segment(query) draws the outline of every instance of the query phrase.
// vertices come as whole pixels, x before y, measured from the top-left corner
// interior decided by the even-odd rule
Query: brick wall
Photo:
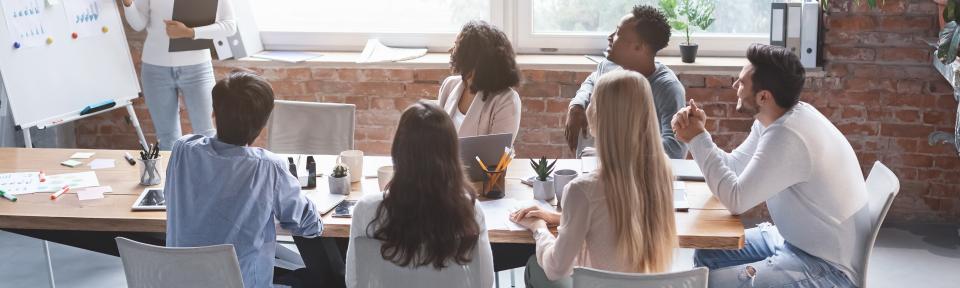
[[[825,17],[825,72],[811,73],[802,99],[813,104],[841,129],[857,152],[866,174],[877,159],[891,167],[901,179],[901,191],[888,218],[893,222],[960,222],[960,158],[947,146],[927,146],[927,135],[934,131],[953,131],[957,104],[952,95],[952,89],[930,66],[930,49],[924,41],[935,41],[938,29],[936,22],[937,6],[928,0],[886,0],[882,8],[876,9],[855,6],[847,1],[831,1],[830,14]],[[416,100],[435,98],[441,80],[449,74],[446,69],[345,69],[314,67],[308,65],[266,64],[231,61],[216,64],[218,77],[234,67],[242,66],[259,72],[272,82],[279,98],[304,101],[343,102],[358,105],[356,144],[368,154],[387,154],[401,110]],[[523,103],[521,130],[516,146],[520,156],[570,157],[564,143],[562,126],[568,101],[588,72],[526,70],[519,90]],[[730,88],[736,73],[714,74],[686,73],[679,76],[687,89],[687,97],[701,102],[711,118],[707,126],[721,147],[731,149],[745,138],[752,120],[734,111],[737,96]],[[124,121],[125,111],[116,112],[78,122],[78,146],[94,148],[136,148],[135,131]],[[137,102],[137,112],[149,138],[153,138],[153,128],[142,99]],[[139,58],[143,34],[127,32],[134,57]],[[188,131],[184,116],[184,131]]]

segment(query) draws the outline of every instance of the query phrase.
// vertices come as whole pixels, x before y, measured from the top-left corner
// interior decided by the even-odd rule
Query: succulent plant
[[[553,162],[548,163],[545,156],[540,158],[539,162],[535,161],[531,158],[531,166],[537,174],[537,180],[542,181],[547,181],[549,175],[553,172],[555,164],[557,160],[553,160]]]
[[[348,168],[344,165],[340,164],[337,164],[334,168],[333,170],[332,177],[339,178],[346,177],[347,175]]]

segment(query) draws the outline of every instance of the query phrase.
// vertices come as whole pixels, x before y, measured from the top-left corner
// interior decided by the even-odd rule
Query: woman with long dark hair
[[[357,275],[359,267],[380,261],[388,261],[402,269],[421,270],[426,268],[465,275],[458,287],[491,287],[493,283],[492,255],[482,212],[477,204],[475,192],[467,186],[459,155],[457,133],[448,115],[436,105],[421,101],[408,108],[401,117],[391,151],[395,173],[384,194],[368,195],[359,201],[354,211],[351,228],[350,245],[347,252],[347,268],[346,279],[348,287],[403,287],[402,283],[417,279],[378,279],[379,273]],[[360,238],[374,239],[380,242],[379,259],[358,259],[355,242]]]

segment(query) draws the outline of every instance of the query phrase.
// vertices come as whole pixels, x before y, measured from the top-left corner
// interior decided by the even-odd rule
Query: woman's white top
[[[172,20],[174,0],[135,0],[131,6],[123,8],[127,22],[133,30],[140,31],[147,28],[147,37],[143,47],[141,59],[143,63],[160,66],[174,67],[200,64],[210,62],[212,58],[209,49],[177,52],[168,52],[170,39],[167,34],[165,20]],[[210,25],[199,27],[193,27],[195,32],[195,39],[207,39],[222,38],[234,35],[237,31],[231,0],[219,0],[218,4],[217,21]]]

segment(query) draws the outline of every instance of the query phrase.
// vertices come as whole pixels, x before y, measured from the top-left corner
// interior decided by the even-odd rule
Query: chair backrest
[[[895,198],[899,192],[900,184],[896,175],[887,167],[880,162],[876,161],[866,180],[868,196],[869,213],[871,220],[871,230],[865,246],[866,251],[863,254],[862,264],[863,270],[860,274],[860,287],[865,287],[869,260],[881,226]]]
[[[138,242],[117,236],[116,241],[126,277],[128,287],[136,288],[141,287],[243,287],[243,281],[237,257],[233,245],[228,244],[193,248],[170,248],[151,245]]]
[[[659,288],[706,288],[708,284],[708,269],[704,267],[696,268],[692,270],[666,273],[655,273],[651,274],[629,273],[612,272],[583,267],[575,267],[572,278],[573,282],[573,287],[582,288],[604,287],[605,288],[617,288],[621,287],[626,288],[640,287]]]
[[[320,154],[337,155],[342,151],[354,149],[355,117],[356,106],[352,104],[323,103],[275,100],[273,110],[267,126],[267,149],[275,153],[292,154]]]
[[[381,288],[386,287],[461,287],[488,288],[493,285],[493,273],[492,259],[480,259],[481,249],[490,250],[489,246],[478,245],[478,249],[474,249],[472,256],[474,262],[467,265],[459,265],[455,263],[448,263],[446,268],[438,271],[431,266],[423,266],[416,268],[400,267],[389,261],[383,259],[380,253],[381,241],[372,238],[360,237],[352,240],[350,245],[356,245],[356,262],[357,287]]]

